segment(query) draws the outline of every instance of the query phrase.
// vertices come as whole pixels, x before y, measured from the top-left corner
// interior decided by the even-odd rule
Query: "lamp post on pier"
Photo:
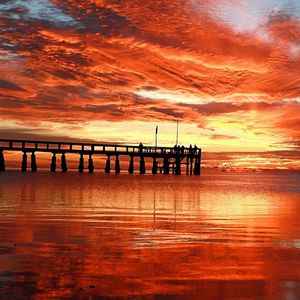
[[[155,153],[156,151],[156,150],[158,142],[158,126],[156,126],[155,135]]]

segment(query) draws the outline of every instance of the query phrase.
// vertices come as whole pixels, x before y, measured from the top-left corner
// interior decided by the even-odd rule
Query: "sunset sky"
[[[140,142],[149,145],[154,143],[155,126],[159,124],[159,146],[173,146],[176,138],[176,118],[179,120],[179,142],[185,145],[196,144],[203,149],[207,166],[226,165],[246,167],[300,168],[300,1],[292,0],[86,0],[0,0],[0,138],[67,139],[92,140],[134,144]]]

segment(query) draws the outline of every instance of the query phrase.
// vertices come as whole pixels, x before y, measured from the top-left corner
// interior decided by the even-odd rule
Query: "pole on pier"
[[[181,175],[181,165],[180,156],[178,155],[176,156],[175,165],[175,175]]]
[[[3,150],[0,150],[0,171],[5,171],[5,163]]]
[[[89,154],[88,165],[88,167],[89,173],[93,173],[94,171],[94,166],[92,156],[92,154]]]
[[[169,160],[168,156],[164,156],[163,163],[163,173],[165,174],[169,174],[170,171],[169,168],[170,170],[169,165]]]
[[[61,169],[63,173],[67,172],[67,168],[68,170],[67,165],[66,157],[65,153],[62,153],[61,160]]]
[[[36,172],[37,171],[37,167],[36,158],[35,152],[32,152],[31,157],[31,170],[32,172]]]
[[[119,174],[121,169],[120,166],[119,155],[116,155],[115,166],[115,173],[118,174]]]
[[[152,174],[157,174],[157,162],[155,156],[153,159],[152,172]]]
[[[134,161],[133,154],[130,159],[129,166],[128,170],[129,174],[133,174],[134,172]]]
[[[24,150],[22,158],[22,164],[21,168],[22,172],[26,172],[27,170],[27,154]]]
[[[110,155],[107,156],[107,157],[105,169],[105,173],[109,174],[110,172],[111,167],[110,160]]]
[[[178,141],[179,129],[178,118],[177,116],[176,125],[176,141],[175,145],[178,145]]]
[[[83,173],[84,169],[84,160],[83,153],[80,153],[80,156],[78,168],[79,173]]]
[[[51,160],[50,169],[51,172],[55,172],[56,170],[56,154],[57,153],[53,152],[53,155]]]
[[[156,126],[155,135],[155,151],[156,153],[158,142],[158,126]]]
[[[144,157],[142,154],[140,157],[140,174],[145,174],[146,172],[145,162]]]

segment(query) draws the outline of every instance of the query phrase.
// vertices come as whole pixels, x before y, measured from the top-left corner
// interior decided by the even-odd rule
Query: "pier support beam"
[[[189,158],[187,155],[186,160],[186,175],[189,175]]]
[[[193,159],[194,158],[190,157],[190,175],[193,175]]]
[[[0,150],[0,171],[5,171],[5,163],[3,150]]]
[[[21,171],[24,172],[28,171],[27,170],[27,153],[25,152],[23,152],[22,161]]]
[[[201,166],[200,164],[201,160],[201,156],[199,155],[200,156],[195,159],[194,170],[194,175],[200,175],[201,171]]]
[[[169,159],[166,155],[163,160],[163,173],[165,174],[169,174],[170,170],[169,163]]]
[[[129,166],[128,170],[129,174],[133,174],[134,172],[134,160],[133,156],[131,156],[129,164]]]
[[[119,174],[121,169],[120,166],[119,156],[117,155],[116,154],[115,167],[115,173],[118,174]]]
[[[110,156],[108,155],[107,157],[105,169],[105,173],[109,174],[111,169]]]
[[[79,173],[83,173],[84,169],[84,160],[83,153],[81,153],[80,156],[78,168]]]
[[[175,166],[175,175],[181,175],[181,165],[180,156],[178,156],[176,157]]]
[[[196,157],[195,161],[194,170],[194,175],[200,175],[201,171],[201,152],[200,150],[199,155],[200,156]]]
[[[94,171],[94,166],[92,156],[92,154],[89,154],[88,165],[88,167],[89,173],[93,173]]]
[[[54,151],[53,153],[50,166],[50,171],[52,172],[56,172],[56,154]]]
[[[202,151],[203,150],[199,149],[199,176],[201,173],[201,165],[202,155]]]
[[[146,170],[144,157],[143,154],[140,158],[140,174],[145,174],[146,172]]]
[[[65,153],[62,153],[61,160],[61,169],[63,173],[67,172],[67,168],[68,170],[67,165],[66,157]]]
[[[156,158],[153,158],[152,173],[153,174],[157,174],[157,163]]]
[[[35,152],[32,152],[31,157],[31,170],[32,172],[36,172],[37,171],[37,167],[36,158]]]

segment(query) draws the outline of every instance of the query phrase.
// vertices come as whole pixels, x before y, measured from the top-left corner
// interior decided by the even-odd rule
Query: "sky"
[[[295,0],[143,0],[0,0],[0,138],[56,139],[61,140],[69,139],[120,143],[153,145],[156,124],[159,128],[159,146],[173,146],[176,139],[176,121],[179,121],[179,143],[186,145],[195,144],[203,149],[206,166],[254,167],[288,169],[300,169],[300,2]]]

